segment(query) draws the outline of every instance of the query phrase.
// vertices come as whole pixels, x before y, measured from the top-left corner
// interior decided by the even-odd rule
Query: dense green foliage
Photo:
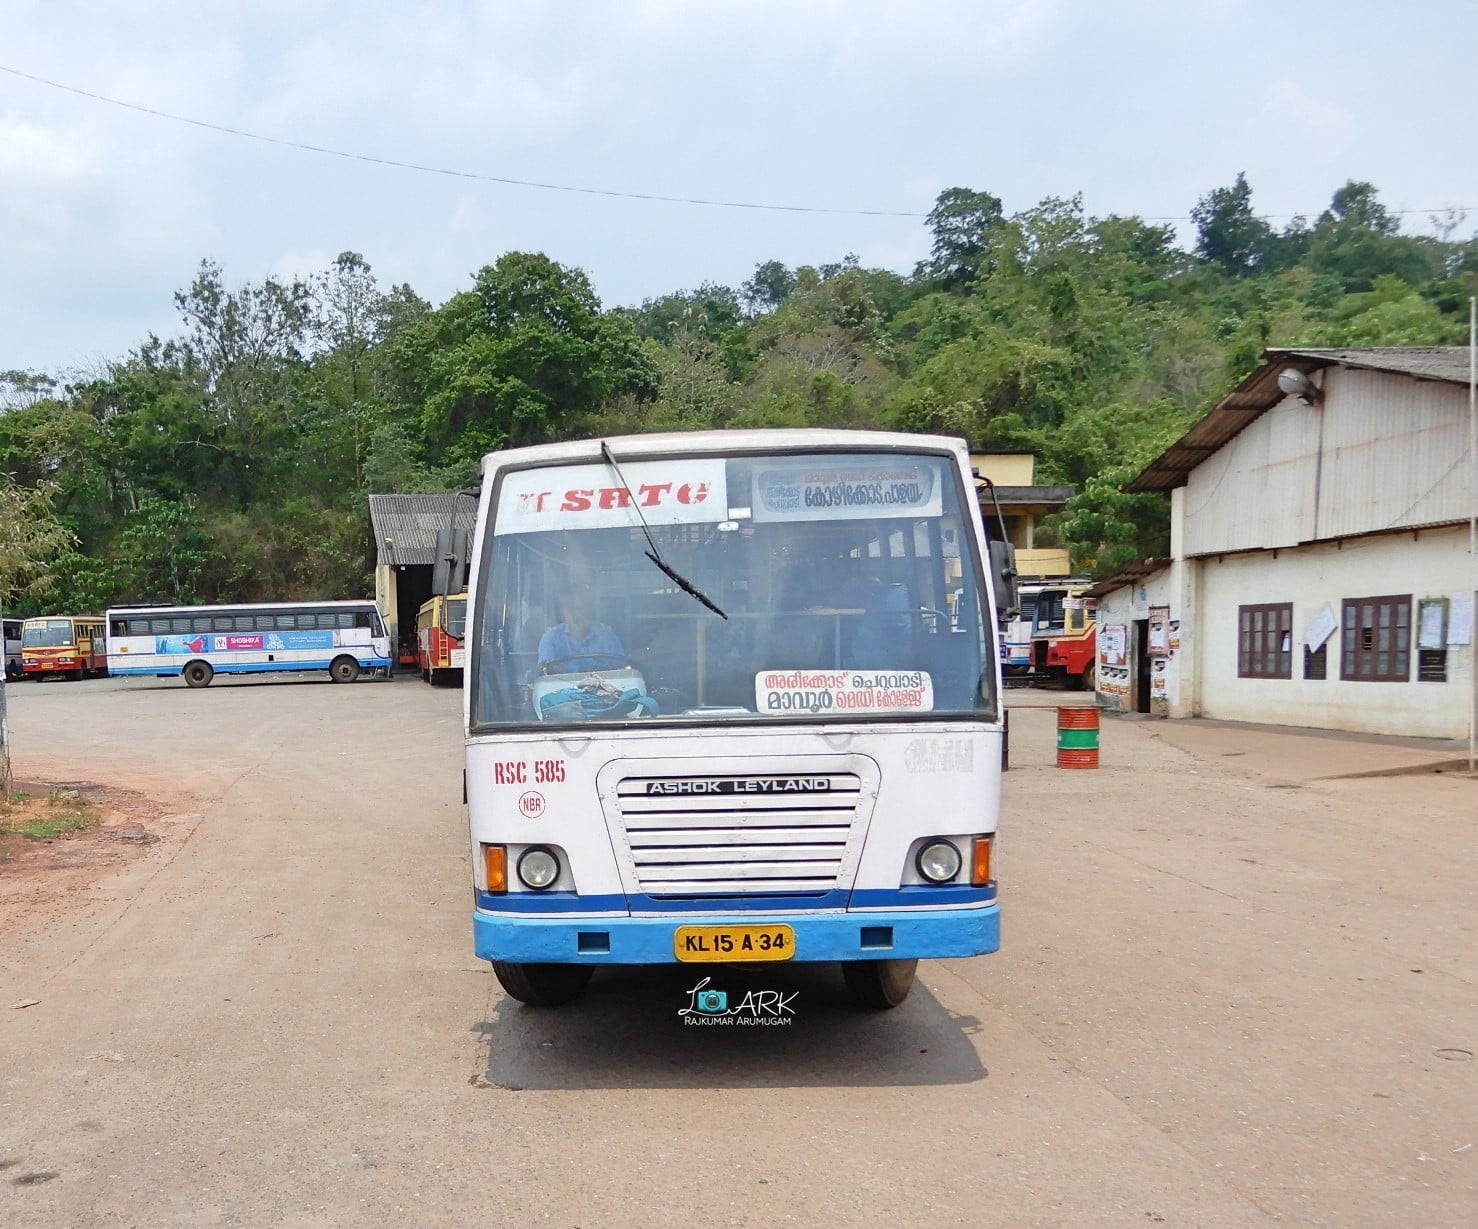
[[[1466,299],[1478,289],[1478,243],[1455,239],[1463,217],[1434,218],[1435,236],[1406,235],[1369,184],[1346,183],[1312,224],[1299,217],[1278,231],[1256,215],[1245,177],[1194,206],[1195,250],[1181,250],[1172,228],[1129,217],[1087,217],[1080,199],[1051,199],[1013,216],[990,193],[952,187],[930,212],[931,257],[907,275],[861,267],[855,259],[793,269],[770,260],[738,289],[712,284],[605,311],[585,275],[537,253],[509,252],[473,275],[470,286],[435,308],[405,285],[382,290],[362,256],[349,252],[309,280],[232,287],[210,261],[175,301],[183,324],[174,338],[148,338],[97,376],[66,383],[41,372],[0,372],[0,600],[27,610],[97,610],[109,602],[343,597],[368,591],[366,493],[452,490],[469,484],[485,451],[589,434],[752,426],[883,427],[964,435],[975,448],[1035,451],[1038,482],[1075,484],[1081,492],[1052,526],[1086,569],[1104,573],[1162,547],[1166,516],[1161,498],[1124,495],[1120,485],[1199,416],[1273,345],[1461,344],[1466,338]]]

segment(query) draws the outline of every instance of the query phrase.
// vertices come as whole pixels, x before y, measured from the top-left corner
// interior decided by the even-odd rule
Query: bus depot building
[[[1474,681],[1475,560],[1469,547],[1469,519],[1478,501],[1471,450],[1467,348],[1269,349],[1262,365],[1129,484],[1127,490],[1165,492],[1171,500],[1171,557],[1149,561],[1098,584],[1098,697],[1108,709],[1428,738],[1466,740]]]
[[[418,609],[433,596],[433,576],[437,560],[438,534],[450,528],[464,532],[469,543],[475,526],[478,500],[461,493],[416,495],[374,494],[367,497],[374,558],[375,598],[390,635],[393,655],[415,654]]]

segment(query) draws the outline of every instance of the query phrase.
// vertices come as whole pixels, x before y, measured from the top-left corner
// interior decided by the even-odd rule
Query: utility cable
[[[348,151],[262,134],[177,114],[111,97],[55,81],[0,64],[0,72],[106,104],[220,133],[280,146],[393,168],[513,186],[635,200],[712,207],[830,215],[923,218],[929,216],[926,212],[870,209],[855,209],[794,205],[672,196],[535,181],[415,163]]]

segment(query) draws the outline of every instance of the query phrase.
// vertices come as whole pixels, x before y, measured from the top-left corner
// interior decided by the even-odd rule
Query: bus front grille
[[[636,889],[650,896],[671,898],[814,895],[850,885],[862,784],[857,774],[844,772],[788,773],[760,775],[628,776],[617,781],[618,839],[624,842]]]

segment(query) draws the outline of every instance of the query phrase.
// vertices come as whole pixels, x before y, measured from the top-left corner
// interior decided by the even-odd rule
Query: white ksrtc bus
[[[389,670],[391,663],[389,639],[377,606],[370,600],[179,607],[145,606],[112,608],[106,613],[108,673],[115,675],[181,676],[190,688],[206,687],[216,674],[327,670],[335,682],[354,682],[364,670]]]
[[[918,958],[969,956],[999,947],[999,915],[990,855],[999,807],[1003,725],[990,560],[965,443],[948,438],[843,431],[757,431],[645,436],[508,450],[485,458],[470,594],[469,662],[465,695],[466,781],[474,871],[474,947],[515,999],[549,1005],[576,997],[597,965],[840,960],[857,1001],[891,1007],[909,991]]]

